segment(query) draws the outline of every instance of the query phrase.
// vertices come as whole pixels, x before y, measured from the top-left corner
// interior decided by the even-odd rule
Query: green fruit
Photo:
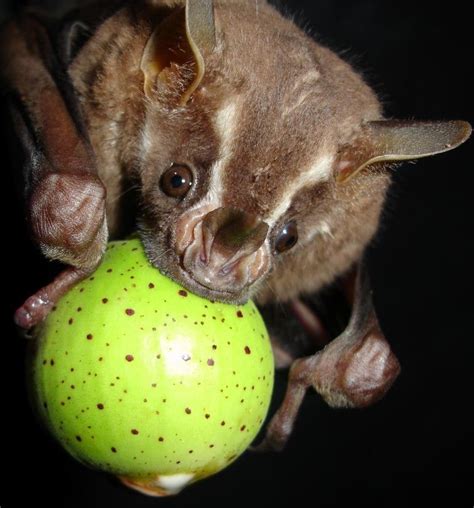
[[[149,264],[139,240],[110,243],[102,264],[91,277],[73,288],[58,304],[39,330],[31,365],[33,402],[48,429],[73,456],[92,467],[118,475],[128,485],[149,494],[160,495],[178,492],[186,485],[215,473],[234,461],[251,443],[264,421],[269,405],[273,384],[273,355],[263,320],[252,302],[239,306],[211,302],[188,292]]]

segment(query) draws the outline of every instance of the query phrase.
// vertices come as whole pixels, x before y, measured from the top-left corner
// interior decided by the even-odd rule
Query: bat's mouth
[[[193,293],[213,301],[218,301],[220,302],[239,305],[247,302],[248,298],[247,292],[238,291],[238,293],[230,291],[213,289],[212,287],[207,286],[203,283],[198,281],[187,271],[180,265],[179,268],[179,276],[175,278],[176,281]]]

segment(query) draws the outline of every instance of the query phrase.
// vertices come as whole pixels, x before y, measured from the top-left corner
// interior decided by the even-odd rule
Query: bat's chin
[[[217,289],[206,285],[194,279],[192,275],[177,263],[164,263],[163,265],[149,257],[153,265],[159,269],[162,273],[176,282],[192,293],[212,301],[216,301],[231,304],[238,305],[245,304],[250,297],[248,287],[242,290],[236,291]]]
[[[180,267],[177,276],[170,274],[170,277],[193,293],[213,301],[218,301],[231,304],[245,304],[249,298],[248,291],[241,291],[235,292],[215,289],[207,286],[196,280],[187,271]]]

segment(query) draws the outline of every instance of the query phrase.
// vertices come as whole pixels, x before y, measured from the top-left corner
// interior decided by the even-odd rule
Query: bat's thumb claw
[[[39,291],[38,293],[28,298],[22,306],[15,312],[14,319],[15,324],[22,330],[28,331],[40,323],[47,315],[53,307],[53,303],[46,298]],[[28,333],[25,337],[29,337]]]
[[[34,325],[32,314],[23,306],[16,310],[14,317],[14,321],[17,326],[24,331],[28,330]]]

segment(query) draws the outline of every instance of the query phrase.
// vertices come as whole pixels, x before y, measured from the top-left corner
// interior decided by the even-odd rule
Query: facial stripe
[[[223,191],[223,171],[232,156],[233,150],[233,143],[238,123],[238,102],[229,100],[223,108],[218,111],[215,122],[215,127],[220,140],[220,151],[218,160],[211,169],[211,177],[208,195],[204,200],[209,202],[213,201],[217,203],[221,202]]]
[[[300,174],[285,190],[285,194],[282,199],[274,209],[269,216],[264,219],[271,228],[289,208],[296,194],[302,189],[307,186],[323,182],[328,180],[332,172],[332,168],[334,160],[334,156],[327,154],[321,157],[306,170],[300,173]]]
[[[328,221],[321,221],[320,223],[315,225],[311,232],[305,240],[304,243],[308,243],[312,241],[316,236],[320,235],[334,239],[334,235],[331,226]]]
[[[153,142],[152,137],[150,134],[151,127],[149,119],[148,121],[145,121],[145,124],[141,132],[141,140],[139,152],[139,157],[142,162],[145,161],[148,155],[153,146]]]
[[[183,213],[179,219],[176,231],[176,247],[179,252],[183,252],[190,242],[195,228],[207,213],[222,206],[223,184],[223,172],[228,163],[231,158],[232,150],[232,144],[238,119],[238,107],[236,102],[228,102],[223,108],[218,111],[215,120],[215,128],[220,141],[220,146],[219,155],[217,160],[210,169],[210,178],[209,189],[205,196]]]

